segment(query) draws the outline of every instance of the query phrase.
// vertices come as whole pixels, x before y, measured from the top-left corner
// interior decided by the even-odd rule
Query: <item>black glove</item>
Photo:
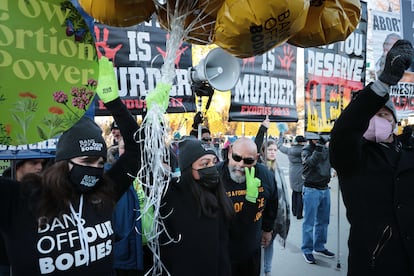
[[[414,56],[414,51],[411,42],[407,40],[402,39],[395,42],[393,46],[387,54],[383,72],[379,75],[379,80],[387,84],[392,85],[396,85],[403,75],[405,70],[409,68],[413,60]]]
[[[326,139],[321,135],[320,134],[320,138],[318,142],[320,145],[325,145],[327,143],[327,139]]]
[[[194,129],[198,129],[198,125],[203,123],[203,116],[201,112],[199,110],[194,117],[192,127]]]

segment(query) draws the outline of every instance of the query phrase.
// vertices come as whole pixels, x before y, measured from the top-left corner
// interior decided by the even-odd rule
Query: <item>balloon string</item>
[[[153,218],[150,233],[147,233],[147,245],[153,255],[153,266],[145,275],[171,275],[161,261],[160,250],[160,235],[162,234],[166,244],[178,242],[182,237],[171,237],[164,224],[164,217],[160,213],[161,203],[170,181],[170,152],[167,146],[167,140],[168,134],[165,126],[169,125],[165,122],[164,111],[158,105],[154,105],[147,113],[142,123],[140,133],[144,133],[145,140],[141,137],[139,142],[142,150],[141,161],[142,166],[137,176],[147,197],[146,202],[141,211],[141,217],[150,210],[153,210]],[[166,55],[164,59],[164,63],[161,69],[160,83],[173,84],[175,76],[175,63],[176,55],[182,42],[185,33],[184,28],[184,21],[186,13],[182,9],[178,9],[179,5],[174,8],[171,18],[171,30],[169,38],[166,45]],[[181,1],[177,1],[177,4]]]

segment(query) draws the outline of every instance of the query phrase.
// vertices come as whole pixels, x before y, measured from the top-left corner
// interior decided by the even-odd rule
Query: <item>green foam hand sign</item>
[[[245,166],[246,184],[246,200],[253,203],[256,202],[259,193],[258,188],[259,188],[261,184],[261,180],[259,178],[255,177],[255,167],[250,168],[246,167]]]
[[[102,57],[99,61],[99,77],[98,82],[97,93],[100,99],[105,103],[112,101],[119,97],[117,81],[114,71],[113,63],[106,58],[107,57]]]
[[[164,83],[159,83],[155,86],[157,87],[147,95],[146,100],[147,110],[149,111],[154,108],[155,105],[158,105],[161,111],[164,112],[167,110],[169,101],[169,93],[173,85]]]

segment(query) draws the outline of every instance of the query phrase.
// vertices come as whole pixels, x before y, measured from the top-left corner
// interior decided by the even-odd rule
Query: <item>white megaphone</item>
[[[232,89],[236,84],[239,78],[240,72],[240,65],[237,59],[220,48],[215,48],[209,52],[205,59],[201,60],[197,66],[189,68],[188,72],[189,78],[192,82],[199,82],[206,81],[215,89],[221,91],[226,91]]]

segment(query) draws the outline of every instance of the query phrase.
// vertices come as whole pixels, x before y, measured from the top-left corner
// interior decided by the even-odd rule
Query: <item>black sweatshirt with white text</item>
[[[71,212],[62,214],[61,216],[49,219],[48,223],[40,224],[32,210],[30,200],[23,192],[22,187],[26,184],[0,177],[0,229],[4,237],[14,276],[55,275],[74,275],[78,276],[87,275],[114,275],[112,267],[114,234],[111,222],[113,206],[109,204],[98,210],[94,207],[92,202],[84,197],[82,212],[82,234],[88,241],[82,250],[78,225]],[[106,104],[119,126],[125,142],[125,152],[114,166],[106,173],[116,183],[114,200],[118,201],[121,196],[128,188],[134,179],[130,175],[136,175],[139,164],[140,149],[133,137],[138,125],[119,98]],[[79,202],[73,202],[74,211],[79,212]],[[89,259],[85,259],[85,248],[89,253]]]

